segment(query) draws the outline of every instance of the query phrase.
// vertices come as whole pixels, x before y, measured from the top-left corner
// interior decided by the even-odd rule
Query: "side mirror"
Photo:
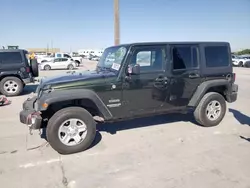
[[[131,66],[128,68],[128,73],[132,75],[139,75],[140,73],[140,65],[138,64]]]

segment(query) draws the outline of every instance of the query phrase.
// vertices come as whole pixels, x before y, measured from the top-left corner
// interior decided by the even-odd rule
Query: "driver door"
[[[54,58],[53,65],[53,69],[60,69],[61,65],[62,61],[61,63],[61,58],[56,58],[55,60]]]
[[[128,116],[132,115],[135,116],[143,115],[148,113],[150,114],[159,109],[164,104],[168,90],[168,86],[166,74],[166,48],[163,44],[158,46],[155,45],[151,46],[137,46],[132,49],[132,57],[128,60],[127,65],[131,65],[140,64],[140,75],[130,75],[129,78],[125,79],[123,83],[123,97],[124,111],[129,112]]]

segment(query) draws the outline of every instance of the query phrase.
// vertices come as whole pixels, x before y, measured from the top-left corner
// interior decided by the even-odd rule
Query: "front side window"
[[[139,64],[141,68],[140,68],[142,73],[145,72],[151,72],[164,70],[164,66],[165,52],[164,48],[160,47],[155,47],[155,46],[153,47],[144,47],[136,49],[133,55],[132,60],[130,64],[132,65]]]
[[[0,62],[3,64],[11,64],[22,63],[22,57],[20,53],[18,52],[1,52],[0,55]]]
[[[97,65],[97,69],[102,70],[108,69],[114,71],[119,71],[122,64],[122,62],[127,52],[127,48],[124,46],[114,46],[116,47],[111,47],[106,49],[102,55]]]
[[[58,59],[54,59],[54,62],[60,62],[60,58],[56,58]]]

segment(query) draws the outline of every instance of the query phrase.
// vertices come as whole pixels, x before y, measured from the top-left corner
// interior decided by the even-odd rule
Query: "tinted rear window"
[[[208,46],[206,47],[205,47],[206,65],[208,67],[225,67],[229,66],[229,65],[231,54],[229,54],[228,47],[226,46]]]
[[[22,58],[20,53],[18,52],[1,52],[0,55],[0,63],[3,64],[11,64],[22,63]]]

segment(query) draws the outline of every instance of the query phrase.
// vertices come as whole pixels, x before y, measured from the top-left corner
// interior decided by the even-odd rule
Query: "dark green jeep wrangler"
[[[208,127],[218,125],[224,117],[227,109],[226,102],[231,103],[237,100],[238,85],[234,84],[235,80],[235,75],[232,70],[231,53],[230,44],[226,42],[156,42],[154,43],[137,43],[120,45],[107,48],[104,52],[94,71],[74,72],[59,76],[42,79],[34,97],[27,99],[23,104],[23,109],[20,113],[20,121],[28,125],[30,129],[37,129],[46,128],[47,139],[51,146],[57,151],[62,154],[68,154],[82,151],[87,149],[91,144],[95,138],[96,132],[96,123],[101,122],[111,122],[161,114],[166,114],[174,112],[186,112],[193,109],[195,119],[200,125]]]

